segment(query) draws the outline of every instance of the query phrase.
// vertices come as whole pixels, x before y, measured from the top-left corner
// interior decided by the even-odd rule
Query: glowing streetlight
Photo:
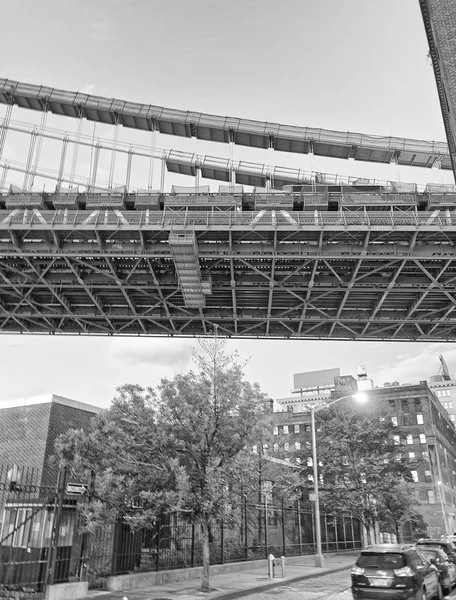
[[[358,403],[363,404],[368,401],[368,395],[362,392],[358,392],[353,394],[343,396],[335,399],[330,402],[320,406],[313,404],[309,404],[311,415],[312,447],[313,475],[314,482],[315,508],[315,527],[316,551],[315,566],[320,567],[324,567],[324,559],[322,551],[321,535],[320,516],[319,494],[318,485],[318,468],[316,442],[315,413],[332,405],[342,400],[349,398],[354,398]]]

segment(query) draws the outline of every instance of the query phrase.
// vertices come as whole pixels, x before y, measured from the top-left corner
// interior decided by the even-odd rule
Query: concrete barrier
[[[45,596],[45,600],[75,600],[86,597],[88,594],[88,582],[73,582],[71,583],[65,583],[50,585],[46,586]]]

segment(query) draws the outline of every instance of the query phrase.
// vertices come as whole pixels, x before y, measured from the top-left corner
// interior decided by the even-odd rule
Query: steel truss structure
[[[286,211],[121,211],[104,210],[86,211],[16,209],[0,211],[0,329],[4,332],[122,335],[192,336],[210,333],[216,324],[221,335],[240,337],[382,340],[454,340],[456,336],[455,262],[456,212],[420,212],[415,210],[306,212]],[[188,260],[176,260],[176,242],[179,238],[188,249]],[[200,277],[198,290],[193,289],[195,274]],[[193,293],[190,304],[184,293]]]

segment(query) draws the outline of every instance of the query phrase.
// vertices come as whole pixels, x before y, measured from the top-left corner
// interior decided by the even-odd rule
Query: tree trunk
[[[203,517],[202,526],[202,557],[203,567],[202,580],[202,584],[201,588],[203,592],[210,592],[209,577],[209,566],[210,562],[209,549],[209,525],[207,519]]]

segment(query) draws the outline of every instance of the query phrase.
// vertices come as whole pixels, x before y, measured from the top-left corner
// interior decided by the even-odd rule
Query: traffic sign
[[[317,498],[316,494],[314,493],[309,493],[309,500],[312,502],[316,502]]]
[[[88,484],[78,483],[67,483],[66,492],[67,495],[76,495],[81,496],[87,494],[88,490]]]

